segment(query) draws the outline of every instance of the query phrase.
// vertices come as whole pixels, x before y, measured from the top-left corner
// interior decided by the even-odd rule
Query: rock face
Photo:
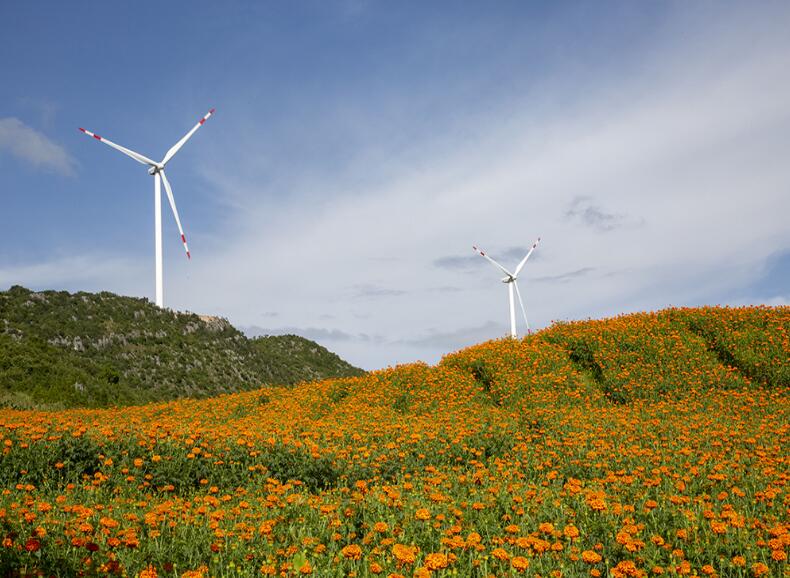
[[[198,317],[208,331],[217,332],[225,331],[225,330],[234,328],[226,319],[219,317],[207,315],[198,315]]]
[[[0,294],[0,406],[41,407],[95,406],[138,403],[186,397],[202,397],[259,387],[264,384],[289,384],[318,378],[353,375],[363,373],[315,343],[295,336],[248,339],[224,318],[160,309],[144,299],[124,297],[105,292],[97,294],[47,291],[37,293],[18,286]]]

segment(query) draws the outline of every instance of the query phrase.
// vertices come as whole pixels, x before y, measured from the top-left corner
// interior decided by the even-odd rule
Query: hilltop
[[[316,343],[295,335],[271,336],[248,339],[225,319],[161,309],[144,299],[125,297],[106,292],[95,294],[48,291],[36,292],[16,286],[0,294],[0,405],[19,408],[123,405],[190,397],[205,397],[257,388],[264,384],[291,385],[303,381],[364,373]]]

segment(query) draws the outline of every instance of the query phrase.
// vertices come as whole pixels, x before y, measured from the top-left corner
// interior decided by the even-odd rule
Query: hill
[[[47,291],[36,292],[17,286],[0,293],[0,405],[20,408],[122,405],[189,397],[204,397],[259,387],[263,384],[288,384],[330,377],[358,375],[363,373],[314,342],[292,335],[248,339],[224,319],[160,309],[146,300],[120,296],[105,292],[97,294]]]
[[[236,393],[204,400],[186,399],[137,407],[47,412],[0,409],[0,533],[3,538],[0,575],[291,576],[584,576],[616,578],[658,576],[779,576],[786,573],[790,531],[787,517],[790,419],[790,307],[672,309],[595,321],[560,323],[523,339],[490,341],[446,356],[438,365],[409,364],[353,377]]]

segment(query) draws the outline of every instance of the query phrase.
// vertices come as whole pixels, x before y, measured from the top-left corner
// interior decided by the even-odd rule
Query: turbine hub
[[[148,174],[153,176],[154,175],[161,171],[164,167],[163,165],[157,165],[155,166],[150,166],[148,170]]]
[[[508,276],[503,278],[502,277],[502,282],[505,283],[505,284],[514,282],[516,279],[516,277],[512,276]]]

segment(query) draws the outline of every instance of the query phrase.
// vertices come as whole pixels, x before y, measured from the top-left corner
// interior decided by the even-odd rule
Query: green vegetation
[[[48,291],[36,292],[16,286],[0,294],[0,406],[22,409],[35,408],[94,407],[135,404],[187,397],[203,397],[256,388],[264,384],[290,385],[307,380],[359,375],[364,373],[312,341],[292,335],[248,339],[224,319],[160,309],[146,300],[120,296],[106,292],[97,294]]]

